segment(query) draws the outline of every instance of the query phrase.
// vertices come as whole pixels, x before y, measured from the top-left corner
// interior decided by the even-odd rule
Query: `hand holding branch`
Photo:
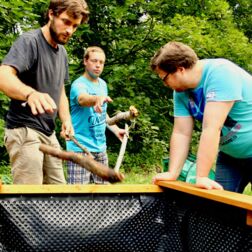
[[[63,122],[62,123],[61,130],[60,134],[62,138],[66,139],[64,140],[68,140],[72,139],[69,137],[74,135],[74,130],[72,125],[71,120],[67,120]]]
[[[122,144],[121,145],[120,150],[116,163],[114,170],[117,172],[119,171],[121,164],[123,160],[126,149],[127,143],[129,136],[129,128],[127,124],[125,124],[125,129],[118,129],[117,132],[117,137],[121,140]],[[133,106],[130,106],[129,111],[124,112],[120,112],[115,115],[115,116],[111,118],[107,117],[106,121],[110,128],[117,126],[115,124],[120,121],[123,120],[128,120],[130,121],[136,118],[139,114],[138,110]]]
[[[139,114],[138,110],[133,106],[130,106],[129,111],[123,112],[119,112],[114,116],[110,118],[106,118],[108,119],[106,120],[108,125],[113,125],[122,120],[132,120],[136,118]]]

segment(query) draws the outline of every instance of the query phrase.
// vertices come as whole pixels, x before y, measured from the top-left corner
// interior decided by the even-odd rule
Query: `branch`
[[[51,155],[60,159],[65,160],[71,161],[77,164],[100,177],[104,180],[108,181],[112,183],[118,182],[123,180],[124,178],[123,174],[116,172],[108,167],[98,162],[87,156],[83,156],[83,155],[72,152],[64,151],[44,144],[40,144],[39,150],[43,152],[45,154]]]
[[[130,106],[129,111],[124,112],[120,112],[118,113],[114,116],[106,120],[107,124],[109,125],[113,125],[122,120],[131,120],[137,117],[139,114],[138,110],[133,106]]]
[[[125,152],[127,143],[129,136],[129,128],[127,124],[125,124],[125,133],[123,137],[122,143],[120,149],[120,151],[116,162],[115,169],[114,167],[115,172],[119,172],[119,169],[123,160],[123,159]]]
[[[70,140],[74,142],[82,151],[88,155],[88,156],[93,158],[93,156],[89,151],[89,150],[79,143],[76,138],[72,135],[69,135]]]

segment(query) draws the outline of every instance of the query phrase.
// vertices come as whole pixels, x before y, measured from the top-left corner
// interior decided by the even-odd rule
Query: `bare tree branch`
[[[114,116],[106,120],[107,124],[109,125],[113,125],[122,120],[131,120],[136,118],[139,114],[138,110],[133,106],[130,106],[129,111],[123,112],[119,112]]]
[[[45,144],[40,144],[39,150],[46,154],[51,155],[60,159],[65,160],[71,161],[77,164],[91,172],[97,175],[103,179],[112,183],[119,182],[123,180],[124,178],[123,174],[117,172],[87,156],[85,156],[72,152],[64,151]]]

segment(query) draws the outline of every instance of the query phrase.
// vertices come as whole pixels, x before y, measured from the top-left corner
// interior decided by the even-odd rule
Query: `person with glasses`
[[[73,129],[70,117],[69,106],[68,100],[65,91],[64,83],[68,82],[68,62],[66,50],[63,45],[66,44],[81,23],[87,22],[89,14],[88,7],[84,0],[51,0],[48,7],[46,24],[41,28],[23,33],[14,43],[6,56],[3,60],[0,69],[0,90],[11,98],[10,107],[6,117],[6,126],[4,140],[10,159],[14,184],[61,184],[66,183],[63,170],[62,161],[58,159],[42,153],[39,149],[41,143],[47,144],[57,148],[61,148],[55,134],[55,121],[57,114],[62,122],[62,136],[66,138],[68,134],[73,134]]]
[[[153,179],[154,183],[164,180],[176,180],[180,173],[188,155],[194,126],[194,121],[197,120],[202,123],[202,128],[197,155],[197,166],[196,185],[201,188],[210,189],[222,189],[242,193],[247,184],[252,181],[252,76],[240,67],[227,59],[205,59],[199,60],[193,49],[182,43],[173,41],[166,44],[157,51],[151,61],[151,68],[162,80],[166,86],[174,90],[174,123],[170,145],[170,159],[168,172],[164,172],[156,175]],[[208,177],[211,168],[216,163],[216,168],[215,181]]]
[[[108,95],[107,84],[100,76],[103,71],[106,58],[105,54],[102,48],[95,46],[86,48],[83,59],[83,63],[85,68],[85,72],[72,83],[70,93],[70,104],[72,121],[75,133],[75,139],[90,152],[95,160],[107,166],[108,166],[108,158],[106,150],[106,138],[105,131],[107,126],[121,142],[126,131],[117,127],[117,125],[108,126],[105,120],[109,117],[107,113],[107,103],[112,102],[112,100]],[[90,184],[88,183],[103,184],[107,183],[103,179],[85,169],[79,165],[69,161],[67,164],[67,182],[70,184]],[[67,150],[86,155],[80,147],[73,141],[67,141]]]

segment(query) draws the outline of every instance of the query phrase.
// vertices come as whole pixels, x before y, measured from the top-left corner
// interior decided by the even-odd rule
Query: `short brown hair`
[[[89,58],[90,51],[91,52],[100,52],[104,54],[105,56],[105,53],[103,49],[97,46],[91,46],[87,48],[84,53],[83,59],[84,59],[88,60]]]
[[[88,6],[85,0],[50,0],[50,2],[47,13],[47,22],[48,20],[48,14],[49,10],[52,10],[54,16],[59,16],[62,12],[66,11],[68,15],[75,19],[81,18],[82,16],[82,20],[81,23],[85,23],[87,22],[89,17],[89,13]]]
[[[199,58],[197,56],[193,49],[186,45],[180,42],[177,42],[173,41],[166,44],[159,49],[151,60],[151,68],[154,72],[158,68],[159,68],[169,73],[175,73],[178,67],[183,67],[187,69],[193,67]]]

